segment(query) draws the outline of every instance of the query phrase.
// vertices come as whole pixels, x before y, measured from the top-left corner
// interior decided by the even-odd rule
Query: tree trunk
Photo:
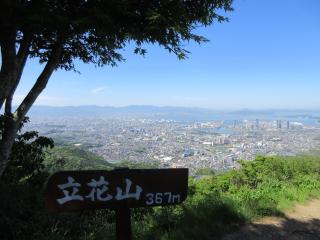
[[[27,50],[30,43],[30,36],[26,35],[17,56],[15,52],[15,41],[13,41],[14,44],[8,45],[12,48],[6,47],[6,41],[0,41],[1,45],[2,64],[0,72],[0,111],[5,101],[4,122],[0,142],[0,177],[1,177],[8,163],[14,141],[20,125],[29,110],[42,91],[44,90],[51,75],[56,68],[61,56],[63,44],[63,42],[57,40],[57,43],[53,46],[51,54],[42,72],[41,72],[34,85],[17,109],[13,114],[11,108],[13,95],[18,85],[28,56]]]
[[[5,127],[4,131],[2,135],[2,139],[0,141],[0,177],[1,177],[6,168],[7,165],[9,161],[10,153],[11,155],[11,150],[15,140],[15,136],[16,136],[18,130],[17,125],[11,117],[9,120],[5,120]]]
[[[2,176],[3,172],[4,172],[9,161],[9,156],[10,158],[11,151],[14,141],[14,136],[10,138],[9,138],[4,141],[2,140],[0,143],[0,176]]]

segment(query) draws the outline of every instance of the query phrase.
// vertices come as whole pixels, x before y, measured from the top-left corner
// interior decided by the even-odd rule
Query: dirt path
[[[320,199],[316,199],[310,201],[305,204],[301,205],[297,205],[292,211],[285,212],[285,217],[268,217],[244,226],[238,231],[232,234],[230,234],[224,237],[223,240],[320,240]]]

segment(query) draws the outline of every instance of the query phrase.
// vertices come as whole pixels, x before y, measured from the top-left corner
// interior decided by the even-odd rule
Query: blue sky
[[[126,61],[115,68],[110,67],[96,68],[92,65],[77,63],[77,69],[82,73],[67,72],[60,70],[54,73],[47,87],[37,101],[38,105],[66,106],[89,105],[112,106],[141,105],[204,107],[206,108],[231,110],[248,108],[253,109],[286,108],[292,109],[301,108],[320,108],[320,0],[314,0],[234,0],[234,12],[226,14],[230,19],[229,23],[215,24],[207,28],[198,29],[197,32],[208,38],[211,42],[200,45],[192,43],[186,45],[186,49],[192,52],[187,60],[180,61],[172,54],[156,46],[147,46],[148,52],[145,57],[132,54],[132,47],[125,49],[124,54]],[[16,105],[21,100],[31,87],[43,66],[32,60],[27,65],[22,80],[15,97]]]

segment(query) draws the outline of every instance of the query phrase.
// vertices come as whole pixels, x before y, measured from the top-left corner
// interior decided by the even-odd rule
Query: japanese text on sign
[[[123,206],[130,207],[158,206],[178,204],[184,201],[187,195],[188,187],[188,169],[138,169],[128,170],[121,170],[105,171],[101,170],[77,171],[70,171],[58,172],[52,175],[48,181],[46,191],[46,203],[49,210],[54,211],[75,211],[87,209],[116,208]]]
[[[135,185],[135,191],[131,190],[132,185],[132,181],[126,177],[125,181],[125,185],[124,190],[120,187],[116,187],[116,195],[114,196],[108,193],[109,187],[108,188],[109,182],[105,180],[104,176],[100,176],[99,180],[91,179],[91,181],[86,185],[91,188],[90,192],[86,196],[79,195],[79,189],[81,188],[81,184],[75,181],[74,177],[68,176],[67,178],[67,182],[56,186],[61,190],[64,195],[62,198],[57,199],[57,202],[61,205],[67,202],[72,201],[85,201],[87,198],[91,201],[109,201],[113,199],[118,200],[122,200],[132,198],[140,201],[140,196],[143,191],[142,187],[138,185]],[[166,192],[164,193],[146,193],[145,195],[147,199],[146,201],[146,205],[160,204],[164,202],[171,203],[180,203],[180,194],[173,194],[170,192]]]

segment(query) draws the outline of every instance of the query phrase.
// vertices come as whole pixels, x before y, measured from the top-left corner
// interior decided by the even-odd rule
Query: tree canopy
[[[200,43],[207,40],[203,37],[193,32],[197,27],[210,25],[214,22],[221,22],[227,20],[220,12],[232,10],[231,6],[232,0],[95,0],[1,0],[0,5],[0,36],[1,58],[0,81],[0,110],[4,109],[5,118],[4,129],[0,141],[0,176],[6,164],[14,139],[19,127],[29,109],[46,86],[53,71],[60,68],[66,70],[75,70],[75,60],[79,60],[85,63],[91,63],[97,66],[109,65],[114,66],[119,62],[124,60],[120,50],[131,44],[135,45],[135,54],[146,54],[145,44],[157,44],[177,55],[179,59],[185,58],[188,52],[183,46],[184,42],[193,41]],[[16,110],[12,113],[12,100],[16,89],[19,84],[26,62],[30,58],[36,58],[45,66],[31,89]]]
[[[8,31],[2,31],[1,38],[9,37],[14,38],[16,43],[20,45],[23,43],[29,46],[28,53],[31,57],[38,57],[41,63],[48,62],[53,53],[54,45],[62,45],[63,50],[59,59],[58,67],[69,70],[74,68],[73,61],[77,58],[86,63],[91,62],[100,66],[107,64],[115,65],[117,61],[124,60],[118,50],[123,48],[131,41],[137,44],[136,53],[144,54],[145,50],[141,48],[141,43],[156,43],[173,52],[181,58],[185,58],[186,50],[181,47],[181,42],[193,40],[199,43],[206,40],[201,36],[197,35],[192,32],[196,27],[209,25],[215,21],[226,21],[225,17],[216,13],[215,9],[231,10],[231,0],[189,1],[176,0],[172,1],[146,1],[124,0],[26,0],[5,0],[1,2],[0,23],[1,29]]]

